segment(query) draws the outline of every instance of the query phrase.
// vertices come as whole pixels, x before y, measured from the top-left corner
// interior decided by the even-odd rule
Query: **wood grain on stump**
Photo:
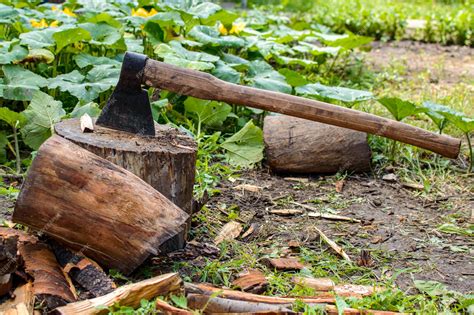
[[[272,170],[283,173],[334,173],[340,171],[361,172],[370,171],[371,152],[367,142],[367,135],[361,132],[311,121],[304,119],[281,115],[266,116],[264,123],[264,137],[267,161]]]
[[[60,122],[55,126],[55,130],[58,135],[65,138],[99,156],[130,171],[145,181],[191,216],[191,211],[195,173],[195,168],[197,147],[196,143],[192,137],[174,128],[164,125],[155,124],[156,136],[141,136],[96,125],[93,133],[82,133],[79,119],[71,119]],[[166,252],[183,248],[190,223],[189,219],[186,230],[162,245],[159,250]]]

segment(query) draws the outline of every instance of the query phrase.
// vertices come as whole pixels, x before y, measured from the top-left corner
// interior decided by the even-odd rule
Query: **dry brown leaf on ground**
[[[268,282],[265,276],[260,270],[250,269],[239,274],[236,279],[232,282],[232,286],[239,288],[243,291],[253,293],[264,293],[265,289],[268,284]]]
[[[235,221],[230,221],[222,227],[220,231],[214,240],[214,244],[218,245],[224,241],[226,241],[234,239],[238,237],[242,231],[243,227],[242,224]]]
[[[336,192],[341,193],[343,190],[345,182],[345,180],[340,180],[335,182],[335,188]]]
[[[300,270],[304,268],[305,267],[298,259],[294,257],[289,257],[291,258],[268,258],[264,260],[265,263],[271,267],[272,267],[278,270]]]

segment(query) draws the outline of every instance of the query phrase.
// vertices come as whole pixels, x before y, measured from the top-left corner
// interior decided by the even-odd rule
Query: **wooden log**
[[[265,117],[264,124],[264,138],[267,162],[273,171],[284,173],[335,173],[339,171],[365,172],[370,170],[371,152],[367,142],[367,134],[343,128],[323,124],[289,116],[278,115]]]
[[[117,269],[128,275],[164,242],[182,231],[188,215],[148,184],[128,171],[58,136],[53,136],[41,146],[32,164],[14,209],[13,221],[43,232],[52,238],[90,257],[105,267]]]
[[[123,286],[108,294],[103,296],[66,305],[58,308],[54,310],[53,314],[78,315],[103,314],[108,314],[108,310],[103,308],[105,308],[118,304],[122,306],[127,306],[135,308],[139,306],[142,299],[151,300],[159,296],[167,295],[180,289],[181,287],[182,281],[177,273],[170,273],[139,282]]]
[[[55,255],[58,262],[63,269],[63,271],[67,274],[78,284],[85,290],[87,294],[86,298],[92,298],[104,295],[111,292],[117,288],[115,284],[108,276],[98,264],[79,253],[76,253],[64,247],[55,240],[50,241],[50,245]]]
[[[0,314],[5,315],[32,315],[34,310],[34,301],[33,286],[31,282],[27,282],[27,283],[16,288],[13,293],[14,297],[13,299],[7,301],[0,305]]]
[[[234,281],[232,281],[232,286],[238,288],[239,288],[243,291],[258,294],[264,292],[268,284],[268,281],[262,271],[251,269],[244,272],[240,273]]]
[[[23,261],[26,273],[33,278],[33,292],[39,303],[48,310],[76,301],[76,297],[75,290],[70,281],[64,274],[58,264],[54,255],[46,244],[42,243],[30,244],[32,243],[19,244],[19,251]]]
[[[55,126],[56,133],[95,154],[135,174],[153,187],[191,216],[197,146],[193,138],[172,127],[155,124],[156,137],[141,136],[119,131],[96,125],[93,133],[82,133],[79,119],[63,120]],[[160,251],[165,252],[183,248],[190,223],[190,218],[186,229],[178,235],[161,245]]]

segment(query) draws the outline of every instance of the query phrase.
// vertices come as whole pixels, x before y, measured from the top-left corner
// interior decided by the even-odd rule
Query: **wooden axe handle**
[[[242,105],[328,124],[360,131],[392,139],[432,151],[449,158],[456,158],[460,150],[460,140],[455,138],[430,132],[420,128],[367,113],[327,103],[286,94],[229,83],[203,72],[182,68],[154,60],[148,59],[144,70],[143,83],[150,86],[166,90],[180,94],[208,100],[222,101],[231,104]]]

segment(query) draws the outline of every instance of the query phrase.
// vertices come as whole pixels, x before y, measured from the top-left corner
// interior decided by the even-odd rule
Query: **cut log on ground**
[[[159,296],[167,295],[180,289],[182,284],[182,281],[176,273],[170,273],[139,282],[123,286],[106,295],[92,299],[69,304],[54,310],[54,314],[74,315],[107,314],[108,310],[103,308],[112,307],[115,303],[123,306],[127,306],[135,308],[139,306],[142,299],[151,300]]]
[[[19,251],[24,263],[26,273],[33,278],[33,292],[37,300],[41,305],[49,310],[68,303],[76,301],[75,290],[70,281],[65,276],[56,260],[54,255],[46,244],[42,243],[31,244],[31,243],[19,244]]]
[[[197,146],[193,138],[173,128],[163,125],[155,125],[156,137],[145,137],[111,129],[96,125],[93,133],[82,133],[79,119],[73,119],[60,122],[55,126],[55,130],[58,135],[67,139],[97,155],[113,163],[126,169],[141,178],[190,215],[192,211],[192,203]],[[166,252],[183,248],[190,223],[189,219],[186,230],[161,245],[160,251]]]
[[[272,170],[282,173],[335,173],[339,171],[365,172],[370,170],[371,152],[367,142],[367,134],[339,127],[332,126],[303,119],[280,115],[266,116],[264,123],[264,137],[267,161]]]
[[[105,267],[117,269],[124,273],[129,274],[137,267],[164,242],[182,231],[189,216],[152,187],[130,172],[58,136],[52,136],[40,148],[31,166],[17,201],[13,215],[13,221],[43,232],[52,238],[90,257]]]
[[[75,253],[53,240],[51,240],[50,244],[58,262],[63,269],[63,271],[67,274],[89,294],[85,298],[92,298],[101,296],[111,292],[116,288],[115,284],[107,275],[97,263],[80,254]]]
[[[13,293],[14,297],[13,299],[7,301],[0,305],[0,314],[9,315],[32,315],[34,310],[34,301],[33,286],[31,282],[29,282],[16,288]]]

